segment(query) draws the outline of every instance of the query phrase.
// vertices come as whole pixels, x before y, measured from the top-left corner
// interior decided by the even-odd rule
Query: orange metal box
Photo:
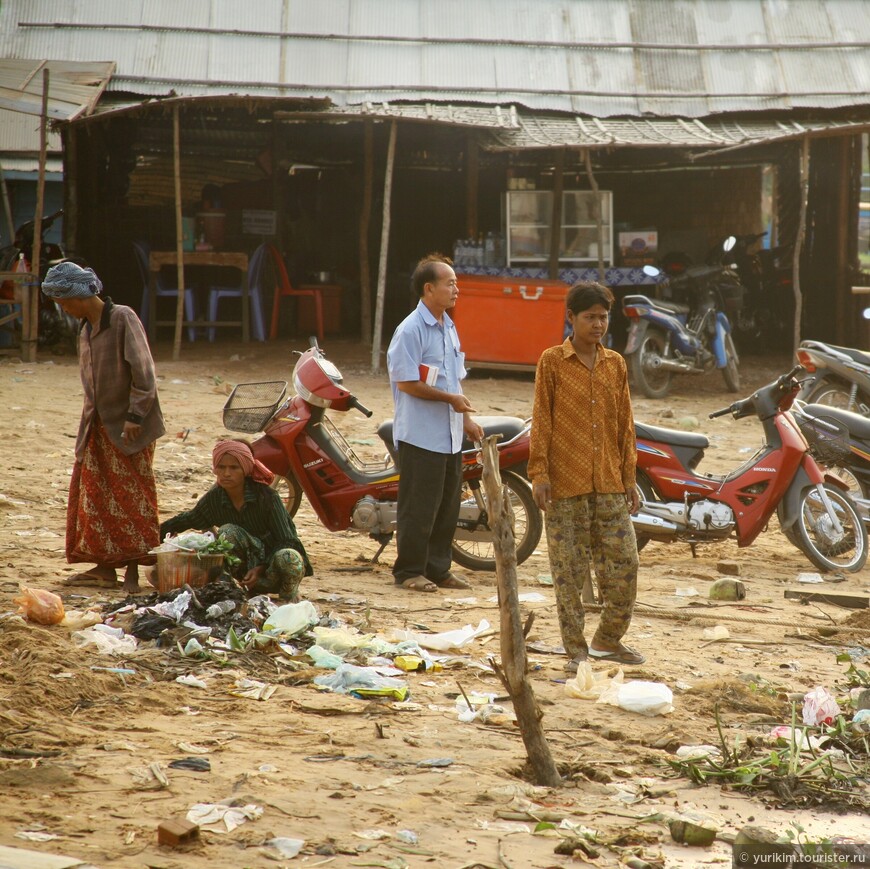
[[[506,277],[496,277],[458,274],[459,297],[455,308],[449,312],[456,323],[462,348],[468,363],[490,364],[494,366],[535,366],[542,351],[563,341],[565,320],[565,299],[569,285],[560,281]]]

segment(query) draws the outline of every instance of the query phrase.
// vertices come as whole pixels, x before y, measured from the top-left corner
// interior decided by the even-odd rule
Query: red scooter
[[[396,503],[399,478],[392,437],[392,419],[381,424],[377,430],[388,452],[384,461],[374,463],[362,461],[325,413],[326,409],[343,412],[355,408],[369,418],[373,414],[342,386],[342,374],[315,344],[299,357],[292,374],[296,395],[285,401],[286,381],[237,384],[223,410],[224,425],[228,430],[265,434],[251,445],[254,455],[275,474],[291,517],[296,513],[304,493],[322,524],[330,531],[352,530],[367,534],[380,543],[375,561],[392,538],[396,525]],[[540,540],[543,522],[524,474],[529,454],[529,424],[516,417],[475,417],[487,436],[500,435],[498,450],[501,477],[510,494],[513,511],[517,562],[521,563],[529,557]],[[495,570],[495,560],[482,481],[482,467],[479,450],[466,440],[463,445],[463,489],[461,507],[453,544],[453,559],[471,570]]]
[[[710,418],[731,414],[736,419],[757,415],[764,429],[766,443],[751,459],[726,475],[699,474],[696,469],[710,443],[704,435],[671,430],[636,422],[638,467],[637,484],[642,502],[639,512],[632,517],[640,548],[649,540],[696,543],[726,539],[734,533],[741,548],[753,542],[776,510],[783,534],[821,570],[857,572],[867,560],[868,534],[841,480],[820,468],[808,451],[808,444],[789,410],[801,386],[795,378],[804,368],[798,366],[743,400],[710,414]]]

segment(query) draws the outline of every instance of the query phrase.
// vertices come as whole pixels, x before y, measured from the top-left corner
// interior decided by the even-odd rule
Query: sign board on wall
[[[242,230],[244,234],[262,236],[274,236],[276,233],[276,212],[273,210],[259,209],[242,209]]]

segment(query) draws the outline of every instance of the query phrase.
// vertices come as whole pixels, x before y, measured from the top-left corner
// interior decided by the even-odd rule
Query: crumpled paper
[[[247,820],[256,820],[262,816],[264,808],[251,804],[240,806],[233,806],[222,804],[205,804],[199,803],[193,805],[186,815],[187,820],[203,829],[219,833],[227,833],[231,832]]]

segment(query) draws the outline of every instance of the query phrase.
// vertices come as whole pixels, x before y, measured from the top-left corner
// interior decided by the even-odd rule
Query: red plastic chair
[[[322,344],[324,340],[322,289],[321,285],[301,285],[295,288],[291,283],[283,259],[277,249],[271,244],[266,244],[267,252],[272,258],[277,283],[275,289],[269,337],[271,341],[278,338],[279,312],[281,299],[286,296],[307,296],[312,298],[314,302],[317,334],[318,341]]]

